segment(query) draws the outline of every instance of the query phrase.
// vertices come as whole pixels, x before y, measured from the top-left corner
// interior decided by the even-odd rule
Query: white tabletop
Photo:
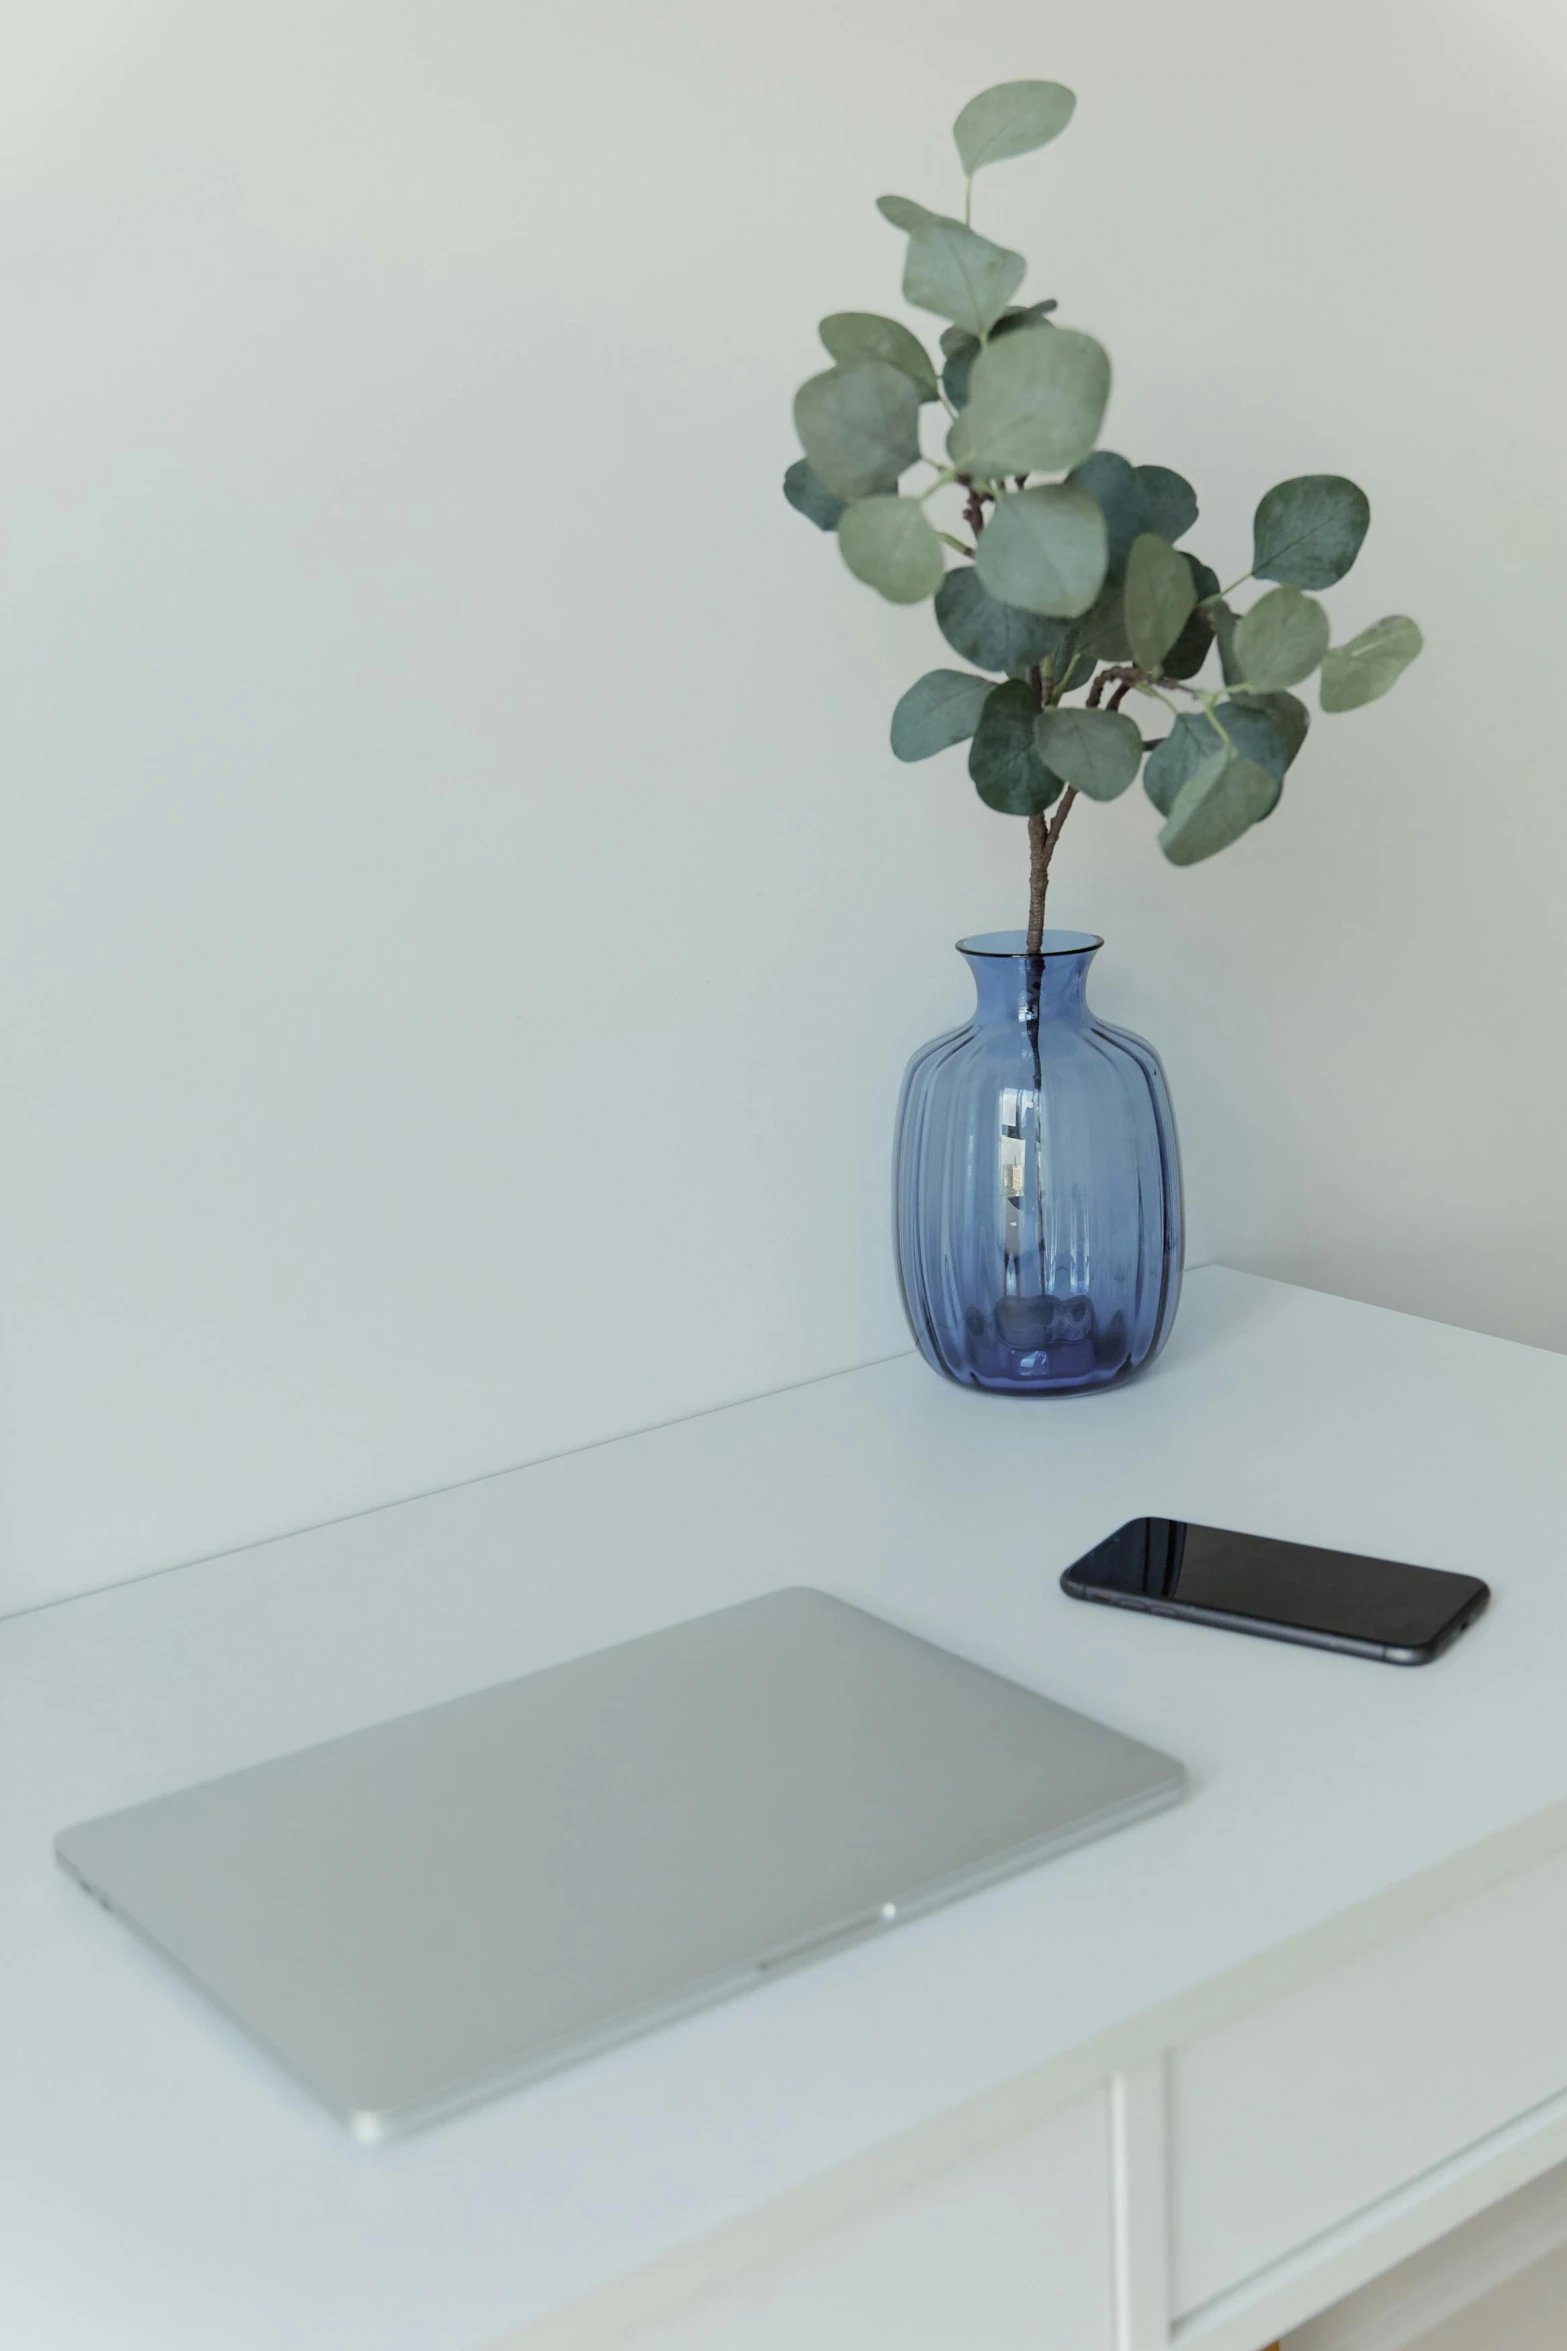
[[[1567,1798],[1566,1358],[1211,1268],[1193,1277],[1165,1359],[1124,1392],[1053,1404],[984,1399],[945,1385],[909,1356],[0,1624],[0,2341],[79,2351],[470,2351],[1033,2069],[1051,2064],[1422,1870],[1469,1867],[1468,1850]],[[1183,1807],[457,2122],[385,2147],[359,2147],[310,2107],[56,1871],[49,1840],[65,1824],[780,1584],[807,1581],[841,1594],[1181,1756],[1195,1781]],[[1123,1518],[1149,1509],[1485,1573],[1497,1587],[1492,1612],[1435,1668],[1412,1673],[1071,1604],[1055,1588],[1059,1569]]]

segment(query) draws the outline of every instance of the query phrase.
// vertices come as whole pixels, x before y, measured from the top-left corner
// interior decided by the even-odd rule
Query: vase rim
[[[1023,960],[1027,957],[1026,934],[1022,929],[970,935],[955,942],[957,950],[967,957],[1003,960]],[[1043,933],[1039,955],[1047,959],[1090,955],[1104,945],[1103,936],[1078,931],[1048,930]]]

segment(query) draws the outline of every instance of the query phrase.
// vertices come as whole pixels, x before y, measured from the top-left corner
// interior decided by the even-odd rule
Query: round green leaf
[[[1214,640],[1214,623],[1209,611],[1201,609],[1202,600],[1219,594],[1219,580],[1213,571],[1187,550],[1180,551],[1191,572],[1197,604],[1189,616],[1179,636],[1164,658],[1163,672],[1166,677],[1181,680],[1192,679],[1202,670]]]
[[[946,565],[941,542],[917,501],[890,496],[875,496],[847,505],[838,525],[838,540],[845,562],[853,574],[894,603],[915,603],[932,595],[942,578]]]
[[[807,460],[802,457],[788,467],[783,478],[783,491],[788,502],[823,531],[834,531],[845,506],[845,500],[826,489],[813,473]]]
[[[1222,675],[1226,685],[1235,686],[1241,683],[1243,674],[1235,647],[1238,616],[1227,603],[1221,601],[1208,607],[1216,639],[1219,645]]]
[[[1278,484],[1263,497],[1254,516],[1253,573],[1259,578],[1311,589],[1322,589],[1342,578],[1354,562],[1369,526],[1370,506],[1364,492],[1351,480],[1332,475],[1306,475]]]
[[[866,359],[880,359],[901,370],[916,384],[922,403],[939,399],[936,372],[926,351],[912,332],[898,321],[873,314],[851,312],[834,314],[820,321],[819,335],[831,358],[843,365]]]
[[[1196,495],[1188,481],[1172,470],[1158,465],[1141,465],[1135,469],[1148,501],[1149,520],[1146,526],[1172,542],[1182,537],[1196,522],[1199,510]]]
[[[1076,684],[1086,684],[1095,665],[1102,663],[1123,663],[1131,659],[1130,645],[1125,632],[1121,586],[1108,579],[1098,598],[1077,624],[1076,648],[1079,659],[1074,675]]]
[[[1035,738],[1037,752],[1051,770],[1093,800],[1110,801],[1124,792],[1135,778],[1143,753],[1141,733],[1134,721],[1125,714],[1094,709],[1061,707],[1043,712],[1037,722]]]
[[[1317,667],[1329,647],[1330,627],[1325,607],[1296,587],[1288,584],[1268,591],[1237,623],[1233,649],[1248,690],[1260,692],[1289,687],[1306,677]]]
[[[1166,736],[1151,751],[1142,775],[1145,794],[1162,816],[1167,816],[1185,782],[1222,750],[1228,755],[1228,746],[1203,711],[1179,714]]]
[[[1134,660],[1142,667],[1157,673],[1166,654],[1176,642],[1196,602],[1196,586],[1189,563],[1168,541],[1155,533],[1145,532],[1134,541],[1127,562],[1123,601],[1126,629]]]
[[[1274,777],[1254,761],[1229,755],[1222,747],[1204,760],[1185,781],[1159,834],[1159,845],[1169,862],[1179,866],[1195,864],[1233,843],[1272,807],[1279,791]]]
[[[1075,95],[1062,85],[1047,81],[1014,81],[989,88],[967,103],[955,121],[953,133],[965,173],[971,177],[981,168],[1038,149],[1051,142],[1068,126],[1075,108]]]
[[[1284,746],[1284,763],[1286,767],[1293,763],[1304,743],[1310,726],[1310,714],[1305,703],[1288,691],[1276,691],[1256,696],[1239,696],[1235,703],[1220,706],[1227,709],[1233,708],[1241,720],[1249,710],[1260,712],[1270,720]],[[1270,764],[1261,751],[1236,736],[1241,748],[1265,765]]]
[[[929,224],[946,220],[950,217],[939,214],[911,199],[897,195],[883,195],[876,200],[878,211],[894,226],[907,233]]]
[[[888,492],[918,455],[919,393],[907,374],[879,358],[831,369],[809,380],[797,393],[794,405],[795,425],[811,469],[825,488],[847,500]]]
[[[908,763],[921,760],[972,736],[992,687],[992,680],[953,670],[936,670],[926,673],[909,688],[896,705],[891,722],[891,747],[896,757]]]
[[[1117,583],[1123,578],[1130,549],[1137,536],[1153,528],[1149,499],[1137,472],[1123,456],[1109,450],[1096,450],[1071,468],[1068,479],[1094,496],[1105,516],[1108,539],[1108,577]]]
[[[1052,773],[1039,757],[1034,740],[1037,709],[1028,687],[1014,680],[993,688],[987,697],[969,752],[969,772],[982,801],[1000,813],[1023,817],[1037,815],[1050,805],[1063,790],[1063,779]]]
[[[943,371],[942,387],[953,410],[961,410],[969,402],[971,367],[984,346],[977,337],[960,328],[949,327],[941,333],[940,341],[946,364]],[[1021,327],[1044,323],[1059,305],[1053,298],[1022,308],[1011,307],[1003,313],[992,331],[991,340],[1010,334]]]
[[[1035,664],[1052,659],[1059,675],[1073,635],[1071,624],[998,602],[971,566],[958,566],[947,572],[936,593],[935,615],[941,631],[952,648],[978,668],[1020,678]]]
[[[1385,617],[1340,648],[1330,651],[1323,660],[1319,699],[1324,713],[1336,713],[1359,707],[1384,695],[1422,650],[1423,638],[1417,625],[1405,615]]]
[[[906,300],[980,336],[986,336],[1021,284],[1027,265],[1022,257],[954,221],[932,217],[913,229],[909,241],[902,288]]]
[[[998,601],[1038,613],[1070,618],[1089,610],[1103,585],[1107,556],[1106,528],[1100,508],[1087,492],[1069,484],[1059,484],[1001,496],[978,542],[975,567],[988,590]]]
[[[1268,711],[1227,700],[1217,706],[1216,715],[1229,740],[1228,746],[1204,711],[1183,713],[1150,755],[1143,775],[1145,794],[1162,815],[1169,815],[1185,782],[1220,749],[1230,749],[1265,769],[1274,778],[1276,802],[1291,754],[1284,733]]]
[[[1040,325],[993,340],[972,362],[968,404],[949,434],[948,448],[954,465],[991,481],[1035,471],[1056,472],[1076,464],[1092,448],[1110,391],[1110,362],[1103,348],[1091,338],[1068,329]]]
[[[984,347],[978,338],[962,330],[949,329],[942,338],[947,355],[942,375],[942,388],[951,407],[959,412],[966,406],[970,396],[971,374],[974,362]],[[949,334],[954,339],[948,347]]]

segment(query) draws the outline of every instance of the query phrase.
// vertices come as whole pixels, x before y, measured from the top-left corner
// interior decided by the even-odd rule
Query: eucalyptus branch
[[[1187,694],[1204,703],[1221,697],[1184,680],[1172,678],[1136,666],[1112,665],[1101,672],[1100,683],[1140,690],[1166,688]],[[1122,694],[1110,707],[1118,708]]]
[[[850,573],[900,607],[936,597],[940,632],[970,668],[932,667],[899,700],[891,731],[896,756],[915,761],[967,743],[968,774],[988,809],[1026,818],[1030,843],[1029,939],[1038,941],[1054,845],[1078,792],[1108,802],[1128,788],[1132,729],[1123,710],[1133,692],[1161,703],[1176,722],[1199,707],[1228,756],[1209,760],[1199,791],[1173,803],[1158,842],[1173,864],[1193,863],[1236,841],[1266,812],[1310,722],[1292,691],[1319,670],[1321,708],[1347,712],[1386,693],[1422,648],[1415,622],[1395,614],[1337,645],[1316,592],[1341,580],[1355,561],[1371,519],[1366,494],[1342,474],[1300,474],[1268,488],[1251,519],[1252,562],[1230,585],[1180,544],[1199,519],[1197,491],[1169,466],[1135,464],[1097,445],[1110,382],[1109,354],[1078,330],[1033,331],[1054,303],[1019,304],[1024,258],[972,228],[976,173],[1050,144],[1069,124],[1075,100],[1061,85],[1034,79],[998,84],[970,100],[952,126],[964,180],[962,219],[899,195],[877,199],[882,215],[908,239],[901,284],[911,307],[945,323],[939,360],[906,322],[862,311],[832,312],[819,329],[832,365],[800,386],[794,408],[803,454],[784,476],[788,501],[823,533],[835,534]],[[1091,613],[1099,642],[1124,627],[1128,656],[1102,664],[1088,651],[1060,655],[1064,617]],[[923,407],[957,421],[962,394],[960,460],[947,465],[919,450]],[[1245,676],[1211,688],[1162,674],[1167,661],[1199,671],[1220,631],[1219,664]],[[1165,760],[1166,783],[1201,762],[1205,735],[1181,729]],[[958,532],[939,530],[927,510],[936,490],[957,485],[963,505]],[[1051,758],[1070,776],[1050,821],[1030,813],[1055,787]],[[918,460],[935,471],[926,488],[889,495]],[[1250,581],[1261,589],[1241,615],[1227,601]],[[1226,691],[1243,702],[1230,730],[1219,715]],[[1086,705],[1059,708],[1068,692],[1086,691]]]

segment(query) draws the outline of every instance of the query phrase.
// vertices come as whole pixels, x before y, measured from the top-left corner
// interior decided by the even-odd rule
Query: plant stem
[[[1184,680],[1157,676],[1152,672],[1134,666],[1112,665],[1102,669],[1095,678],[1089,697],[1088,707],[1096,707],[1106,687],[1123,683],[1127,688],[1156,695],[1170,707],[1165,689],[1172,689],[1204,702],[1223,698],[1219,692],[1194,686]],[[1110,707],[1119,707],[1119,695]],[[1245,689],[1233,689],[1226,687],[1224,693]]]
[[[1042,814],[1029,818],[1030,866],[1030,900],[1025,952],[1032,957],[1041,953],[1045,906],[1050,866],[1061,831],[1077,795],[1075,787],[1067,786],[1048,825]]]
[[[1048,878],[1046,820],[1041,813],[1028,818],[1030,865],[1029,906],[1025,951],[1031,957],[1039,954],[1042,940],[1044,908]]]

